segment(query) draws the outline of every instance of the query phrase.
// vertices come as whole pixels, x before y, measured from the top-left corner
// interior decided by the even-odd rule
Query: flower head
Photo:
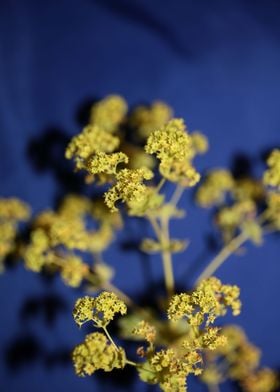
[[[110,95],[105,98],[94,104],[91,110],[90,119],[90,123],[98,126],[106,131],[111,133],[116,131],[118,127],[123,120],[127,112],[127,105],[125,101],[121,96],[117,95]]]
[[[110,153],[114,151],[119,145],[119,138],[109,133],[102,128],[97,125],[89,125],[84,128],[82,132],[76,136],[73,137],[66,149],[65,156],[68,160],[74,158],[76,165],[76,169],[82,169],[86,167],[87,160],[95,154],[99,152]]]
[[[183,293],[178,295],[174,295],[170,303],[168,310],[168,318],[175,321],[185,317],[191,326],[199,326],[205,322],[207,326],[215,321],[216,318],[227,313],[227,307],[231,307],[234,315],[239,315],[241,304],[239,298],[239,289],[237,286],[223,285],[220,280],[214,277],[208,279],[201,282],[196,289],[191,294]]]
[[[194,186],[199,181],[200,177],[192,165],[191,160],[193,158],[194,154],[193,144],[191,136],[186,132],[186,128],[183,119],[172,119],[164,126],[159,129],[152,132],[148,139],[145,147],[145,151],[150,154],[155,154],[160,161],[159,170],[163,177],[164,177],[170,181],[178,183],[182,186]]]
[[[151,132],[163,126],[171,119],[172,115],[172,109],[168,105],[163,102],[159,101],[154,101],[150,107],[144,106],[138,106],[133,112],[130,119],[130,124],[134,127],[136,127],[141,137],[146,138],[150,135]]]
[[[141,202],[146,196],[148,187],[142,183],[145,180],[149,180],[153,177],[153,173],[148,169],[142,168],[133,170],[131,169],[124,169],[120,171],[116,174],[116,184],[105,193],[105,203],[113,212],[118,210],[115,205],[118,200],[128,203],[133,202]]]
[[[263,178],[264,184],[267,185],[274,187],[280,188],[280,150],[278,149],[274,149],[268,158],[267,162],[268,168],[265,172]]]
[[[122,315],[126,314],[127,308],[123,301],[118,298],[115,293],[107,292],[103,292],[95,298],[86,296],[77,300],[73,312],[73,316],[76,323],[80,326],[84,323],[89,321],[93,321],[97,327],[106,327],[113,319],[116,314],[119,313]]]
[[[118,350],[109,342],[107,338],[103,333],[96,332],[90,334],[86,336],[85,341],[81,344],[75,347],[72,356],[76,374],[80,376],[92,375],[95,371],[101,369],[107,372],[111,371],[115,368],[124,368],[126,359],[125,351],[119,347]]]
[[[217,205],[223,202],[225,197],[226,192],[231,191],[234,185],[234,181],[231,173],[226,170],[221,169],[217,169],[210,172],[207,176],[205,180],[200,186],[196,194],[196,200],[199,205],[203,207],[210,207],[214,205]]]

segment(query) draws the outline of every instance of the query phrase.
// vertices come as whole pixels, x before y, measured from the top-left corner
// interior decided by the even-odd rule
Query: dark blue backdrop
[[[209,136],[211,147],[210,152],[198,162],[200,169],[216,166],[229,166],[236,155],[245,154],[258,172],[261,167],[260,153],[266,148],[280,144],[280,45],[280,1],[244,1],[114,0],[47,1],[1,0],[0,7],[0,125],[1,133],[0,154],[1,196],[19,196],[32,205],[35,212],[51,206],[63,190],[75,190],[75,185],[70,180],[62,157],[63,147],[68,137],[79,131],[84,108],[91,100],[113,92],[123,94],[130,104],[161,98],[173,106],[177,115],[184,117],[190,129],[200,129]],[[49,283],[19,266],[0,277],[1,325],[0,329],[1,359],[0,390],[4,392],[41,391],[142,391],[151,390],[140,384],[110,384],[108,377],[79,379],[75,376],[67,358],[68,350],[81,340],[84,332],[78,330],[72,321],[71,312],[73,304],[79,293],[64,286],[59,279]],[[279,238],[271,238],[259,249],[248,245],[248,253],[242,258],[233,257],[217,274],[225,282],[239,284],[242,290],[243,313],[236,321],[245,328],[252,341],[263,349],[263,364],[275,367],[280,365],[279,342],[279,303],[280,289]],[[193,280],[198,273],[193,267],[194,262],[204,249],[205,237],[211,228],[208,212],[191,207],[185,221],[173,226],[176,233],[192,240],[189,250],[186,254],[176,258],[176,272],[184,282]],[[145,289],[142,264],[138,254],[130,251],[124,255],[116,244],[106,258],[119,267],[115,282],[132,296]],[[152,262],[153,282],[160,280],[161,272],[159,259]],[[137,227],[133,226],[120,236],[120,242],[137,235]],[[182,206],[189,206],[189,196],[182,199]],[[194,386],[192,391],[204,391],[198,386]],[[186,274],[189,267],[193,274]]]

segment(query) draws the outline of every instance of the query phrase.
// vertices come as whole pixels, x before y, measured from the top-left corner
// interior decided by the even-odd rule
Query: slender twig
[[[159,192],[163,186],[165,184],[166,180],[165,178],[161,178],[161,179],[156,188],[156,191]]]
[[[139,365],[135,362],[131,361],[127,359],[126,360],[126,364],[136,367]]]
[[[185,188],[178,184],[176,187],[174,192],[171,198],[170,203],[174,205],[175,206],[177,205],[180,199],[183,194],[183,193],[185,190]]]
[[[156,219],[154,217],[150,216],[148,216],[148,219],[155,233],[158,240],[161,241],[162,234],[161,232],[161,228],[158,223]]]
[[[172,262],[172,258],[170,250],[163,250],[162,255],[163,267],[164,269],[165,283],[169,299],[174,293],[174,288],[175,286],[173,269]],[[165,219],[161,221],[162,223],[162,243],[169,246],[170,242],[169,227],[169,220]]]
[[[196,281],[195,284],[196,286],[201,280],[206,279],[213,275],[216,270],[223,264],[225,260],[243,244],[248,238],[248,236],[243,232],[241,232],[241,233],[228,243],[208,265],[199,276]]]
[[[164,274],[165,284],[168,295],[170,298],[174,293],[174,280],[171,254],[169,250],[164,250],[161,252]],[[154,217],[148,215],[148,219],[151,225],[160,244],[164,247],[170,243],[169,233],[168,220],[161,221],[161,226]]]
[[[112,338],[108,331],[106,327],[102,327],[105,333],[109,340],[117,351],[119,351],[119,349]]]

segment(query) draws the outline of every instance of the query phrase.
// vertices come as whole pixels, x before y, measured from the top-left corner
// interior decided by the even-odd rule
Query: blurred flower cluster
[[[100,370],[109,372],[116,368],[134,367],[143,383],[156,384],[165,392],[186,392],[188,376],[193,375],[206,384],[210,391],[218,391],[219,386],[227,380],[235,381],[244,392],[273,392],[278,386],[276,372],[259,366],[260,350],[250,343],[244,332],[237,326],[219,326],[216,321],[230,310],[235,317],[241,312],[240,290],[237,286],[224,284],[213,275],[232,253],[237,253],[248,240],[259,246],[265,236],[280,229],[280,150],[274,150],[268,158],[266,170],[262,178],[236,177],[226,169],[218,168],[203,175],[196,170],[194,159],[208,150],[208,139],[199,131],[190,132],[183,119],[174,117],[172,109],[164,102],[156,101],[149,105],[142,105],[130,110],[122,97],[113,94],[92,105],[88,123],[68,144],[64,157],[74,162],[74,170],[83,172],[86,183],[101,186],[103,197],[98,199],[76,194],[66,195],[56,209],[41,212],[29,222],[29,240],[21,239],[18,233],[19,223],[30,218],[29,206],[16,199],[0,199],[0,259],[4,259],[14,251],[28,270],[36,272],[58,273],[67,286],[85,288],[94,292],[94,296],[87,295],[77,300],[73,312],[73,317],[78,326],[89,323],[97,330],[87,335],[82,343],[74,348],[72,356],[77,376],[89,376]],[[159,298],[156,310],[152,304],[142,307],[112,283],[115,272],[108,261],[104,262],[104,252],[110,245],[125,222],[125,215],[145,219],[150,225],[154,235],[142,239],[141,250],[151,255],[161,255],[164,282],[166,289],[166,298]],[[172,254],[184,251],[189,243],[187,238],[173,238],[170,232],[170,220],[183,218],[186,212],[178,208],[178,203],[184,192],[196,186],[195,199],[200,207],[213,209],[215,227],[223,241],[221,249],[198,277],[192,290],[178,293],[173,269]],[[120,346],[111,334],[111,324],[117,322],[117,341],[123,340]],[[132,340],[138,343],[134,357],[130,358],[131,352],[127,347]],[[171,197],[167,197],[166,186],[174,188]]]

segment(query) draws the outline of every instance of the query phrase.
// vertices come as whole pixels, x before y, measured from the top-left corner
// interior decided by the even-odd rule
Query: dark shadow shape
[[[252,174],[252,170],[254,163],[253,159],[249,157],[248,156],[247,154],[240,152],[242,153],[236,153],[233,158],[232,161],[231,166],[230,168],[234,178],[238,179],[246,177],[251,177],[253,173]]]
[[[85,127],[89,122],[91,109],[93,105],[100,101],[102,98],[93,97],[89,97],[89,98],[84,99],[78,107],[76,112],[75,119],[79,127]]]
[[[45,366],[48,368],[52,368],[64,366],[73,366],[71,356],[73,349],[65,348],[60,348],[60,349],[46,355],[45,360]]]
[[[20,317],[21,321],[27,321],[32,320],[35,318],[42,317],[45,323],[50,326],[53,325],[57,317],[61,313],[65,313],[70,310],[68,308],[65,301],[61,297],[56,294],[49,294],[44,296],[33,298],[35,297],[28,298],[24,303],[20,312]]]
[[[58,197],[66,193],[82,193],[85,187],[84,177],[82,173],[75,173],[74,170],[73,163],[69,161],[65,158],[65,150],[71,138],[71,136],[58,128],[54,127],[50,127],[43,131],[39,137],[32,139],[27,147],[27,155],[36,171],[40,173],[45,172],[51,172],[56,180],[59,191]]]
[[[136,380],[136,370],[131,366],[125,366],[125,368],[123,369],[115,369],[109,374],[103,371],[99,371],[94,374],[94,378],[102,385],[102,388],[106,388],[106,386],[111,387],[113,391],[115,387],[123,387],[125,391],[126,390],[131,390],[132,385],[133,385]]]
[[[59,366],[67,366],[71,365],[71,349],[65,348],[61,348],[53,352],[50,352],[44,348],[44,347],[40,342],[32,333],[26,333],[19,336],[10,344],[6,348],[4,352],[5,363],[8,369],[14,372],[17,372],[28,366],[30,366],[38,362],[43,364],[47,368],[51,368]]]
[[[34,336],[30,334],[26,334],[16,338],[6,349],[4,355],[6,364],[9,369],[14,371],[18,371],[22,368],[35,362],[40,359],[44,356],[44,350],[39,342]]]

